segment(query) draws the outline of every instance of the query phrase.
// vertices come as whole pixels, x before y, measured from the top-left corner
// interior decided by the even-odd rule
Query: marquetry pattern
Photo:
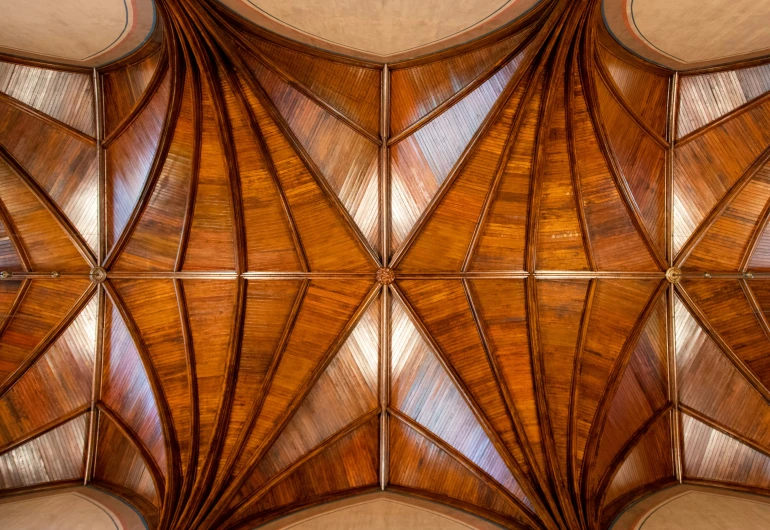
[[[127,501],[143,514],[151,530],[254,528],[295,510],[382,488],[468,510],[507,528],[600,530],[640,496],[683,481],[770,494],[770,78],[765,63],[679,74],[639,61],[605,34],[599,1],[547,0],[505,29],[449,51],[386,66],[339,57],[290,42],[249,25],[213,0],[157,0],[163,42],[150,41],[130,57],[95,71],[78,71],[4,57],[0,63],[0,495],[78,484],[101,488]]]

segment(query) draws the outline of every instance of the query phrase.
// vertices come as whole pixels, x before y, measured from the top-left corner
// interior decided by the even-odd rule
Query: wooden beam
[[[72,410],[60,417],[33,430],[28,432],[12,441],[0,446],[0,456],[19,447],[38,437],[43,435],[80,416],[88,412],[90,407],[87,403]]]
[[[742,255],[741,261],[739,267],[739,271],[743,273],[747,271],[760,240],[768,225],[768,221],[770,221],[770,200],[768,200],[754,227],[748,244]]]
[[[106,297],[103,285],[98,285],[96,295],[98,299],[96,338],[90,409],[91,413],[89,419],[84,477],[84,485],[91,481],[95,465],[98,434],[98,414],[97,405],[101,398],[104,357],[105,335]]]
[[[380,460],[379,465],[380,487],[382,491],[386,488],[389,478],[390,444],[389,414],[388,409],[390,405],[391,385],[391,313],[390,290],[388,286],[382,285],[380,296],[379,376],[378,380],[380,413],[380,438],[379,442],[380,448],[379,456]]]
[[[379,169],[380,188],[379,192],[380,254],[383,266],[388,267],[390,262],[391,228],[391,181],[390,150],[388,144],[390,132],[391,97],[391,71],[386,63],[382,69],[381,84],[380,111],[380,136]]]
[[[673,267],[675,258],[674,247],[674,228],[673,219],[674,197],[674,183],[675,161],[676,154],[674,141],[676,136],[676,130],[678,118],[679,86],[679,74],[674,72],[669,83],[667,118],[667,138],[669,145],[666,154],[665,168],[666,174],[666,206],[665,210],[666,216],[665,224],[667,263],[669,267]]]
[[[671,427],[673,468],[678,482],[682,483],[682,457],[680,433],[679,398],[677,361],[676,354],[676,336],[675,303],[676,291],[672,283],[667,290],[667,321],[666,325],[667,347],[667,377],[668,400],[673,406]]]

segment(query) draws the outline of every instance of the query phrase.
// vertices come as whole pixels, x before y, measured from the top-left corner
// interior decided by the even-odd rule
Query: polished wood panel
[[[377,428],[378,422],[375,418],[333,444],[295,470],[287,477],[276,485],[258,502],[238,514],[239,518],[249,519],[253,524],[261,514],[263,521],[276,516],[280,513],[273,512],[276,508],[311,499],[321,499],[336,492],[371,486],[377,484]]]
[[[97,235],[97,155],[92,146],[66,133],[54,126],[0,102],[0,143],[29,176],[39,185],[55,204],[68,218],[92,249],[96,249]],[[56,149],[57,157],[53,158],[41,157],[38,153],[49,149]],[[18,135],[19,130],[27,131],[25,135]]]
[[[433,492],[496,512],[517,526],[523,522],[521,511],[506,498],[496,491],[461,463],[455,460],[447,453],[410,427],[395,419],[391,419],[390,425],[392,453],[390,479],[395,485]]]
[[[4,447],[33,431],[41,428],[63,416],[90,403],[92,381],[96,351],[97,319],[97,297],[93,296],[81,311],[44,353],[15,383],[0,399],[0,418],[15,418],[15,422],[0,422],[0,447]]]
[[[762,65],[753,67],[699,75],[684,76],[681,81],[677,137],[680,138],[728,114],[734,110],[770,91],[770,65]]]
[[[158,50],[137,62],[116,70],[107,72],[102,77],[102,89],[105,95],[104,103],[105,137],[116,130],[135,108],[156,75],[163,75],[159,70],[159,64],[163,55],[163,50]]]
[[[0,61],[0,92],[32,108],[89,136],[95,136],[94,105],[94,96],[92,78],[88,74],[33,67]]]
[[[118,239],[126,226],[147,179],[160,139],[171,87],[171,76],[167,73],[158,89],[133,122],[106,148],[106,184],[105,188],[108,225],[108,247],[112,247]]]
[[[392,406],[443,440],[478,466],[514,495],[523,501],[527,502],[521,489],[459,391],[452,381],[399,302],[394,299],[392,305],[393,338],[391,364],[392,391],[391,400]],[[444,414],[446,410],[452,410],[452,415]]]
[[[392,74],[390,132],[395,137],[459,93],[466,91],[480,78],[499,65],[513,52],[517,51],[529,31],[524,30],[482,48],[470,51],[450,58],[437,60],[424,64],[394,70]]]
[[[676,324],[677,328],[676,345],[677,377],[681,404],[686,406],[753,441],[760,446],[770,448],[770,432],[767,421],[770,417],[770,408],[762,395],[746,380],[692,316],[681,301],[676,302]]]
[[[413,134],[391,147],[391,214],[394,220],[391,247],[395,251],[404,241],[456,165],[490,112],[498,99],[512,79],[523,59],[521,54],[509,62],[488,80]]]
[[[674,163],[674,245],[677,252],[682,248],[708,214],[735,186],[751,165],[770,144],[770,134],[766,125],[770,119],[770,101],[764,103],[711,128],[691,141],[676,148]]]
[[[160,499],[159,493],[145,462],[142,458],[141,454],[115,424],[112,420],[103,414],[99,415],[99,446],[97,450],[96,467],[94,473],[96,479],[124,488],[138,495],[155,507],[159,506]]]
[[[738,440],[688,415],[683,415],[682,427],[684,438],[684,472],[686,477],[693,479],[738,484],[764,491],[770,490],[770,476],[768,472],[770,464],[770,456],[742,443]]]
[[[665,77],[639,67],[630,60],[620,57],[602,45],[598,49],[600,59],[620,93],[631,108],[651,129],[662,136],[665,136],[667,115],[666,109],[668,94],[668,79]]]
[[[105,318],[105,329],[104,370],[102,384],[101,399],[129,426],[150,452],[159,468],[165,471],[167,458],[157,403],[153,395],[148,376],[133,338],[114,303],[111,301],[107,303]]]
[[[51,212],[28,187],[20,175],[0,158],[0,198],[8,217],[12,219],[13,229],[8,229],[13,235],[11,241],[19,255],[21,268],[32,270],[65,271],[82,270],[86,262],[55,217]]]
[[[511,142],[513,122],[525,91],[525,84],[521,83],[507,102],[473,152],[430,215],[399,265],[399,269],[406,272],[436,270],[457,271],[462,270],[486,198],[490,193],[499,167],[506,164],[506,145]],[[436,248],[442,248],[438,254]]]
[[[0,346],[0,378],[4,387],[12,379],[21,375],[18,369],[23,369],[24,364],[42,355],[48,348],[50,341],[55,340],[69,324],[69,319],[74,319],[79,312],[79,305],[87,302],[91,297],[84,297],[89,284],[81,279],[64,282],[32,282],[28,289],[19,292],[22,296],[18,306],[11,318],[3,324]]]
[[[83,462],[82,457],[85,444],[85,436],[87,415],[82,415],[37,437],[18,447],[0,455],[0,489],[12,489],[41,484],[80,478],[83,473]]]
[[[669,415],[663,415],[640,437],[635,446],[631,449],[613,477],[606,491],[604,498],[605,505],[634,490],[643,488],[646,484],[668,478],[673,476],[672,462],[669,457],[671,444],[670,437],[671,432]]]
[[[315,95],[374,135],[379,134],[379,111],[380,77],[378,69],[358,66],[325,59],[306,53],[297,52],[285,46],[277,45],[264,39],[250,38],[249,41],[265,55],[262,56],[304,86]]]
[[[359,134],[286,83],[255,59],[247,58],[247,64],[269,96],[339,199],[373,247],[379,247],[379,214],[377,206],[378,178],[378,146]]]

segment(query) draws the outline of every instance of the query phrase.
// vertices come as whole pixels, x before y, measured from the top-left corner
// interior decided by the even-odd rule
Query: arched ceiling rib
[[[0,268],[0,465],[2,494],[83,483],[117,494],[141,511],[153,529],[250,528],[307,506],[383,488],[468,510],[508,528],[602,529],[639,496],[681,481],[768,493],[770,299],[767,225],[769,208],[766,64],[683,75],[641,62],[603,34],[600,2],[546,2],[538,13],[482,42],[429,58],[385,66],[342,60],[252,30],[216,2],[165,0],[159,3],[164,43],[92,74],[17,63],[5,57],[0,66]]]

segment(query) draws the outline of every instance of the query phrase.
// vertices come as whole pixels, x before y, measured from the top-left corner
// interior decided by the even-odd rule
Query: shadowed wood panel
[[[260,461],[255,471],[238,491],[240,495],[249,496],[263,486],[268,481],[310,452],[342,429],[378,406],[377,394],[379,345],[379,321],[380,305],[376,299],[369,307],[348,338],[310,391],[270,449]]]
[[[231,87],[226,83],[222,83],[222,88],[232,131],[239,172],[243,205],[243,220],[245,231],[248,269],[266,271],[274,270],[293,271],[303,270],[299,255],[300,250],[295,243],[291,225],[283,205],[284,200],[272,173],[272,160],[266,160],[254,135],[249,117],[241,102],[242,95],[234,93],[234,90],[240,91],[240,86]]]
[[[391,198],[392,234],[391,249],[399,247],[429,204],[455,165],[508,83],[514,75],[523,58],[523,54],[519,54],[488,80],[429,123],[390,149],[391,159]]]
[[[157,492],[150,473],[140,454],[114,423],[105,414],[99,414],[99,431],[94,478],[123,487],[145,499],[155,507],[159,506],[159,492]]]
[[[0,400],[0,447],[20,437],[51,422],[80,407],[90,403],[96,346],[98,297],[94,296],[62,334],[35,363],[10,389]]]
[[[770,230],[767,229],[767,224],[763,225],[759,224],[757,226],[760,231],[757,238],[757,242],[747,264],[747,269],[751,270],[766,271],[770,271]]]
[[[202,129],[200,163],[193,214],[183,267],[184,270],[234,270],[236,261],[234,218],[230,182],[223,139],[220,134],[216,116],[218,109],[213,99],[216,95],[205,80],[201,83],[202,95]]]
[[[526,288],[524,280],[506,280],[480,279],[468,281],[469,292],[477,312],[477,317],[484,332],[489,352],[500,371],[501,382],[513,403],[516,413],[520,419],[527,439],[534,453],[537,463],[541,470],[546,470],[537,405],[526,309]]]
[[[770,101],[739,115],[683,145],[676,148],[674,162],[674,246],[677,253],[709,212],[736,182],[739,178],[770,143]]]
[[[392,310],[391,324],[392,336],[391,372],[392,384],[391,402],[394,407],[442,439],[487,473],[514,495],[524,502],[528,502],[521,489],[461,394],[455,386],[429,346],[424,340],[399,302],[394,299],[391,304]]]
[[[668,81],[666,77],[652,73],[618,57],[601,45],[599,49],[599,56],[618,89],[635,113],[652,129],[665,137],[667,116]]]
[[[166,472],[166,452],[163,434],[157,406],[147,375],[135,343],[118,310],[112,302],[108,300],[105,312],[104,345],[104,361],[101,398],[107,405],[119,415],[145,445],[155,460],[162,473]]]
[[[28,256],[33,270],[82,270],[87,264],[61,226],[45,207],[29,189],[22,180],[4,161],[0,159],[0,198],[12,220],[19,240]]]
[[[594,470],[594,479],[599,480],[614,458],[639,428],[666,404],[668,384],[667,347],[667,308],[665,299],[661,298],[657,303],[644,328],[622,376],[608,412],[606,423],[601,433]]]
[[[463,465],[419,433],[398,420],[390,418],[390,481],[395,485],[432,492],[488,509],[520,522],[520,511],[509,500],[493,489]]]
[[[171,74],[167,73],[155,93],[133,122],[106,150],[106,185],[105,194],[107,210],[107,241],[110,248],[117,240],[125,227],[145,184],[158,146],[169,100],[171,80]]]
[[[770,383],[770,342],[740,284],[737,280],[688,280],[681,283],[686,291],[705,315],[708,322],[735,353],[766,386]]]
[[[23,298],[16,312],[4,328],[0,337],[0,381],[4,381],[28,359],[35,354],[48,337],[62,324],[65,317],[75,306],[88,287],[88,282],[83,280],[68,280],[56,282],[33,281]]]
[[[654,270],[658,268],[643,239],[634,225],[601,150],[595,129],[586,105],[586,100],[579,79],[576,75],[574,95],[574,132],[575,150],[586,223],[596,267],[600,270]]]
[[[157,280],[127,281],[114,282],[138,329],[142,341],[151,359],[170,409],[170,413],[179,447],[182,471],[187,469],[191,440],[191,422],[192,408],[190,394],[189,368],[186,355],[181,319],[187,316],[181,315],[176,294],[172,280]]]
[[[543,79],[540,75],[535,82],[539,83],[532,93],[525,105],[519,112],[524,112],[508,161],[500,178],[500,183],[492,198],[487,219],[480,234],[477,247],[472,257],[470,269],[476,271],[503,270],[524,270],[526,236],[529,202],[530,185],[537,132],[539,121]]]
[[[261,514],[274,517],[279,513],[269,513],[277,508],[306,500],[316,499],[321,500],[323,496],[346,490],[376,485],[378,481],[377,463],[378,457],[378,420],[374,418],[363,426],[344,437],[296,469],[287,477],[272,488],[257,502],[248,506],[238,514],[242,517],[257,517]]]
[[[0,489],[9,489],[80,478],[83,474],[83,454],[85,443],[86,426],[88,415],[84,414],[0,456]]]
[[[677,139],[725,115],[742,105],[770,91],[770,65],[766,64],[760,66],[693,76],[683,76],[680,80],[680,94]]]
[[[429,113],[471,83],[496,63],[512,52],[529,32],[525,30],[484,47],[456,56],[438,60],[422,65],[393,70],[391,77],[391,137],[396,135]]]
[[[379,188],[378,169],[378,147],[333,116],[288,84],[252,57],[246,57],[248,65],[300,142],[358,226],[375,249],[379,246],[378,197]]]
[[[240,472],[248,460],[264,442],[278,424],[282,422],[294,399],[317,367],[355,312],[363,302],[367,291],[371,286],[370,282],[365,280],[336,281],[332,280],[312,280],[304,299],[295,324],[279,363],[256,421],[254,430],[250,434],[236,464],[235,473]]]
[[[299,52],[283,46],[274,44],[266,40],[247,37],[251,43],[281,69],[302,84],[328,104],[373,134],[379,135],[380,88],[381,76],[379,69],[358,67]]]
[[[334,205],[326,198],[316,182],[272,118],[254,94],[242,82],[241,87],[256,118],[275,166],[277,177],[286,193],[286,198],[299,232],[301,243],[304,248],[311,270],[332,270],[345,271],[367,269],[372,267],[369,259],[355,240],[355,236],[339,213],[334,211]]]
[[[671,456],[671,437],[670,416],[665,414],[640,438],[619,467],[608,486],[604,499],[603,506],[607,506],[613,501],[626,494],[653,482],[670,477],[673,479],[674,472]]]
[[[0,91],[49,116],[91,136],[95,136],[93,80],[91,76],[87,74],[40,68],[4,62],[0,62]]]
[[[676,324],[676,347],[677,381],[680,403],[691,408],[753,441],[763,447],[770,449],[770,408],[762,396],[755,390],[693,318],[681,302],[677,299],[675,308]]]
[[[593,300],[578,372],[576,416],[576,453],[578,469],[582,469],[582,463],[588,435],[594,424],[597,409],[614,368],[629,336],[658,284],[656,280],[598,280]]]
[[[722,214],[710,228],[683,264],[683,267],[699,270],[715,270],[736,271],[741,269],[743,257],[748,250],[754,231],[761,219],[770,198],[770,166],[764,165],[739,194],[730,203]],[[751,263],[754,269],[761,268],[761,262],[765,253],[761,238],[755,256]]]
[[[526,83],[521,83],[504,107],[493,124],[476,147],[468,161],[451,185],[426,223],[421,227],[420,231],[405,257],[399,265],[399,270],[409,271],[436,270],[457,271],[461,270],[486,198],[495,179],[497,169],[507,142],[517,110],[526,87]]]
[[[7,280],[0,283],[0,327],[7,326],[7,322],[10,322],[15,312],[14,307],[18,307],[18,303],[21,301],[22,295],[31,284],[30,282],[26,282],[15,280]],[[0,340],[2,340],[2,335],[0,335]]]
[[[168,153],[152,194],[129,240],[112,268],[116,270],[156,270],[169,271],[174,269],[179,250],[194,162],[194,127],[193,92],[191,82],[188,76],[185,83],[180,111]]]
[[[589,265],[584,244],[577,200],[578,196],[573,181],[567,134],[564,80],[562,75],[553,80],[552,109],[548,123],[542,123],[538,142],[545,145],[542,160],[543,165],[540,189],[537,228],[537,240],[528,244],[535,245],[536,269],[576,270],[588,270]],[[534,211],[529,214],[535,216]]]
[[[156,72],[163,52],[159,50],[142,60],[115,71],[105,73],[102,77],[102,83],[104,95],[104,107],[105,133],[109,134],[127,117],[141,97]]]
[[[665,212],[666,200],[665,165],[666,151],[647,134],[632,118],[610,93],[600,76],[596,76],[596,83],[598,101],[609,140],[623,175],[630,189],[635,205],[639,212],[648,232],[659,248],[661,253],[665,253],[666,245],[665,226],[666,216]],[[660,108],[665,110],[665,102]]]
[[[248,374],[248,377],[238,377],[234,391],[233,403],[223,447],[221,461],[228,462],[230,458],[236,458],[235,445],[241,436],[245,436],[244,429],[267,383],[266,378],[275,359],[280,358],[282,341],[285,331],[291,327],[290,319],[294,302],[300,291],[300,282],[294,280],[274,281],[252,281],[248,283],[243,335],[238,370],[238,374]],[[225,467],[221,465],[216,476],[219,478]]]
[[[588,280],[568,280],[550,281],[538,280],[536,284],[537,296],[537,306],[540,335],[539,345],[542,351],[544,390],[557,458],[557,465],[563,481],[567,481],[569,464],[568,444],[572,431],[570,416],[573,396],[573,388],[576,366],[576,355],[580,353],[578,341],[580,336],[581,322],[589,286]]]
[[[20,256],[10,236],[11,234],[6,226],[0,221],[0,268],[4,270],[18,271],[23,270]]]
[[[183,284],[187,305],[187,314],[195,359],[196,381],[198,392],[200,456],[198,464],[199,473],[215,431],[217,416],[226,387],[226,374],[229,362],[229,350],[232,338],[233,322],[236,317],[237,301],[237,281],[206,281],[184,280]]]
[[[514,435],[514,428],[507,414],[505,404],[496,384],[492,368],[487,357],[475,323],[461,282],[456,280],[410,280],[398,282],[418,316],[440,348],[446,358],[477,403],[481,411],[519,463],[525,469],[522,451]]]
[[[85,143],[56,127],[8,105],[0,100],[0,143],[49,196],[64,213],[92,248],[96,248],[98,234],[97,153],[93,146]]]
[[[682,414],[682,426],[684,445],[683,473],[686,478],[700,479],[735,484],[770,490],[770,457],[711,427],[687,415]]]

